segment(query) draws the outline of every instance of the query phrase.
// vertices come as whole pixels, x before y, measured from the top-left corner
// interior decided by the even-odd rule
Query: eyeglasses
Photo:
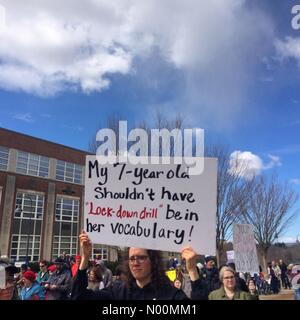
[[[146,259],[150,256],[145,255],[142,255],[138,256],[133,256],[129,257],[129,263],[134,263],[135,261],[139,263],[142,263],[146,261]]]
[[[230,277],[225,277],[222,279],[227,280],[231,280],[235,278],[234,276],[228,276]]]

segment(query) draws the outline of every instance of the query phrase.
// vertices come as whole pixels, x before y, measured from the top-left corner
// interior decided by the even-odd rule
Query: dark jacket
[[[241,278],[240,278],[238,273],[235,273],[236,287],[239,291],[249,292],[249,289],[245,281]]]
[[[157,291],[151,282],[142,288],[137,286],[136,282],[132,282],[131,288],[128,288],[125,283],[114,284],[99,291],[94,292],[87,289],[88,279],[86,270],[78,270],[78,271],[73,283],[71,296],[73,300],[187,300],[187,297],[183,291],[170,285],[166,285]],[[194,299],[207,299],[207,293],[200,280],[191,283],[195,290]],[[193,299],[193,292],[192,297]]]
[[[71,278],[69,274],[66,270],[59,271],[61,272],[56,271],[52,274],[49,276],[48,283],[51,285],[57,285],[58,287],[57,289],[48,291],[48,300],[65,300],[68,298],[71,288]]]
[[[220,288],[221,284],[219,278],[219,272],[217,268],[208,269],[206,268],[202,268],[200,272],[200,278],[203,279],[203,280],[208,291],[208,294],[213,291]]]

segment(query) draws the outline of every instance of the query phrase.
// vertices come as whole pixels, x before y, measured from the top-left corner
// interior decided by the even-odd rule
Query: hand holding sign
[[[186,263],[186,267],[190,277],[192,281],[199,279],[199,275],[197,270],[196,261],[197,253],[190,247],[185,247],[182,251],[182,259],[185,259]]]
[[[88,263],[91,256],[92,250],[92,244],[88,236],[85,231],[81,231],[83,232],[79,235],[80,242],[80,246],[82,250],[82,258],[81,263],[79,269],[82,270],[86,269],[88,267]]]

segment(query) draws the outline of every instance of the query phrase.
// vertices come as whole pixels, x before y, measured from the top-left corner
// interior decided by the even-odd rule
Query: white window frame
[[[44,178],[49,178],[50,158],[45,156],[35,154],[22,151],[18,150],[17,153],[16,168],[16,172],[22,174]],[[46,175],[41,173],[42,172],[47,172],[47,174]],[[45,171],[40,169],[48,169]],[[46,165],[44,164],[47,163]],[[32,168],[35,167],[34,169]]]
[[[14,215],[14,219],[20,219],[19,232],[12,234],[11,241],[11,248],[10,252],[12,258],[18,260],[22,257],[26,256],[27,243],[27,239],[28,235],[21,233],[22,221],[31,219],[33,224],[33,233],[29,235],[28,257],[31,262],[36,255],[40,260],[41,246],[41,241],[43,226],[43,220],[45,204],[45,194],[40,192],[35,192],[24,190],[19,189],[16,193],[16,200],[15,202],[16,208],[20,201],[22,211],[21,212],[19,217],[17,214],[15,209]],[[40,234],[36,234],[36,221],[41,221],[41,230]],[[24,195],[27,195],[32,198],[33,211],[31,211],[31,201]],[[13,254],[11,250],[17,250],[17,254]],[[12,245],[17,242],[17,249]],[[17,241],[14,240],[14,237],[17,237]],[[42,206],[39,206],[40,202],[42,202]],[[21,247],[25,243],[25,248]],[[25,210],[26,207],[30,209]],[[26,240],[22,240],[23,237]],[[37,209],[40,208],[40,210]]]
[[[22,210],[20,216],[16,216],[16,209],[14,213],[14,218],[19,219],[28,219],[43,220],[44,211],[45,203],[45,195],[42,193],[35,192],[22,190],[17,190],[16,195],[16,207],[18,203],[18,199],[21,199],[21,208]],[[32,198],[32,202],[34,210],[31,211],[32,208],[30,208],[31,204],[30,200],[24,195],[27,195]],[[24,207],[29,207],[29,209],[24,211]],[[42,200],[42,206],[38,205],[41,200]],[[18,197],[19,194],[23,195],[21,196],[23,197]],[[25,213],[31,217],[25,215],[23,214]],[[38,214],[42,216],[38,217]],[[40,208],[40,210],[37,209]],[[42,212],[37,212],[40,211]]]
[[[97,244],[93,244],[92,249],[92,255],[93,259],[96,259],[96,255],[100,254],[101,256],[101,260],[106,261],[108,261],[109,253],[109,247],[107,245]]]
[[[5,171],[9,170],[8,169],[9,157],[10,149],[6,147],[0,146],[0,170]],[[3,153],[6,154],[6,149],[7,151],[7,158],[2,156]],[[6,160],[6,164],[3,164],[2,161],[5,162]]]
[[[70,234],[72,235],[62,235],[62,223],[69,223],[72,230],[73,224],[77,224],[77,233],[78,231],[79,224],[80,202],[80,198],[73,197],[61,195],[56,195],[55,216],[55,223],[59,223],[59,234],[53,234],[52,249],[52,257],[55,258],[60,255],[61,255],[63,251],[70,255],[77,254],[78,246],[78,235]],[[65,220],[63,213],[64,209],[63,206],[60,206],[60,215],[57,214],[58,205],[59,201],[65,202],[64,200],[72,201],[71,206],[72,207],[71,211],[70,220]],[[70,243],[69,249],[63,246],[64,243]],[[68,238],[70,241],[62,241],[62,238]],[[56,217],[59,216],[59,218]]]
[[[22,234],[18,233],[20,234],[12,234],[11,243],[11,258],[13,259],[20,260],[20,257],[24,257],[26,256],[27,244],[27,236],[26,234]],[[41,246],[41,235],[37,235],[33,234],[34,235],[29,235],[29,247],[28,253],[29,261],[33,261],[34,256],[38,256],[37,260],[41,259],[40,258]],[[12,254],[13,249],[14,250],[18,250],[16,254]],[[12,245],[17,242],[17,246],[16,248]],[[17,241],[14,240],[14,237],[17,237]],[[26,238],[23,241],[22,238]],[[34,252],[37,251],[37,253]]]
[[[81,185],[83,182],[82,167],[84,166],[77,164],[68,162],[60,160],[56,160],[56,170],[55,174],[56,180],[72,183]],[[75,180],[79,177],[78,176],[80,177],[79,181]],[[70,175],[67,174],[69,173]]]

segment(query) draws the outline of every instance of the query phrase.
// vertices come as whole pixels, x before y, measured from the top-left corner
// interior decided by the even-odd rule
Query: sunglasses
[[[142,255],[138,256],[133,256],[129,257],[129,263],[134,263],[135,261],[139,263],[142,263],[146,261],[146,259],[150,256],[145,255]]]
[[[45,265],[40,265],[40,268],[45,267]]]

